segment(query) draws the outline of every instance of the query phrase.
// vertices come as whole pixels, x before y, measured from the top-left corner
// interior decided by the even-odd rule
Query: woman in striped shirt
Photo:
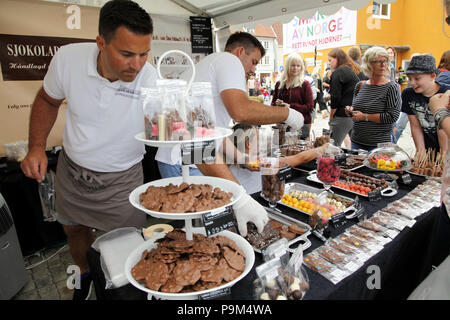
[[[399,117],[401,108],[401,97],[399,85],[385,77],[390,72],[389,67],[389,55],[384,48],[374,46],[367,50],[364,55],[362,61],[362,68],[364,73],[369,76],[369,80],[359,82],[356,86],[354,92],[352,106],[346,106],[346,112],[351,115],[353,122],[353,129],[351,135],[351,145],[352,149],[361,149],[369,151],[377,147],[377,143],[385,143],[391,141],[391,137],[393,125]]]

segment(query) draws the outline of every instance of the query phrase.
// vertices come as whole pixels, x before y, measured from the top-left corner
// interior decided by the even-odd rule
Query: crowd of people
[[[340,48],[334,48],[328,54],[328,64],[321,78],[320,66],[316,66],[311,74],[308,73],[302,55],[295,53],[288,55],[282,73],[274,72],[271,78],[264,82],[270,93],[270,105],[275,106],[286,106],[301,112],[304,118],[301,139],[309,139],[312,123],[319,113],[324,118],[329,117],[330,135],[336,145],[354,149],[372,150],[380,143],[390,142],[397,143],[408,123],[410,123],[412,136],[417,152],[430,149],[446,152],[446,136],[435,128],[432,115],[427,106],[429,97],[447,91],[450,84],[450,49],[443,53],[437,66],[435,58],[430,54],[413,54],[410,64],[404,72],[408,78],[407,88],[402,91],[399,82],[399,74],[395,66],[397,53],[394,47],[373,46],[362,54],[359,46],[353,46],[346,52]],[[248,81],[249,95],[256,94],[254,87],[257,80],[253,74]]]
[[[22,171],[28,177],[42,183],[47,169],[46,142],[57,117],[60,105],[66,100],[66,122],[63,135],[63,148],[59,157],[56,179],[56,203],[57,219],[63,226],[74,262],[81,268],[81,288],[75,289],[74,298],[85,299],[91,282],[86,254],[94,239],[92,228],[107,231],[126,226],[143,227],[147,215],[131,206],[128,199],[130,192],[143,183],[142,159],[145,153],[144,145],[133,137],[144,130],[143,112],[138,95],[142,87],[156,87],[157,71],[147,62],[154,25],[150,15],[133,1],[111,0],[100,9],[99,32],[95,43],[78,43],[61,47],[53,58],[31,110],[29,133],[29,152],[21,164]],[[391,65],[395,58],[395,49],[376,46],[369,49],[362,56],[356,52],[348,54],[340,48],[332,49],[328,55],[329,68],[322,79],[318,68],[308,75],[302,55],[289,54],[281,75],[274,73],[264,81],[264,86],[271,91],[271,103],[265,104],[248,98],[261,90],[261,83],[255,76],[255,68],[265,54],[265,49],[253,35],[245,32],[236,32],[227,39],[224,52],[217,52],[207,56],[196,65],[195,82],[211,82],[217,127],[228,127],[233,122],[241,125],[233,129],[244,131],[249,139],[245,149],[232,154],[236,163],[248,164],[246,153],[257,132],[255,126],[283,123],[294,132],[301,130],[303,139],[308,139],[314,112],[329,112],[330,136],[338,146],[347,141],[350,148],[372,150],[378,143],[392,141],[394,124],[406,113],[411,126],[411,132],[417,150],[432,148],[442,152],[447,151],[448,119],[447,114],[449,82],[449,51],[444,53],[437,69],[435,58],[428,54],[414,56],[405,72],[410,80],[409,87],[401,92]],[[247,235],[247,222],[253,222],[261,233],[269,219],[263,206],[249,195],[254,192],[253,174],[241,174],[226,162],[217,162],[192,165],[190,175],[203,175],[227,179],[241,185],[242,195],[232,207],[241,236]],[[155,157],[161,176],[164,178],[182,176],[180,151],[160,147]],[[310,161],[324,151],[324,147],[283,160],[294,166]],[[229,146],[226,139],[222,147],[227,154]],[[125,88],[128,94],[118,94]]]

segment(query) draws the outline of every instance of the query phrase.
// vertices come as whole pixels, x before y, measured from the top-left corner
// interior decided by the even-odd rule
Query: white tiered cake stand
[[[153,217],[174,220],[185,220],[186,240],[193,240],[193,232],[192,219],[200,218],[206,213],[216,214],[223,212],[230,206],[237,202],[242,195],[244,189],[232,181],[220,178],[204,176],[189,176],[189,165],[182,165],[182,176],[178,177],[156,180],[143,185],[132,191],[128,199],[132,205]],[[153,211],[141,206],[139,198],[140,194],[146,191],[149,186],[165,186],[171,184],[178,185],[183,182],[194,184],[210,184],[213,188],[217,187],[226,192],[232,192],[231,202],[224,206],[212,210],[186,213],[172,213]],[[148,240],[140,246],[135,249],[129,256],[125,265],[125,273],[130,283],[137,288],[148,293],[149,299],[151,296],[162,299],[195,299],[203,294],[207,295],[215,291],[219,291],[230,287],[247,275],[253,266],[255,258],[253,249],[249,243],[240,235],[226,230],[217,233],[234,241],[240,249],[244,252],[246,267],[240,276],[232,281],[212,289],[203,290],[198,292],[182,293],[165,293],[151,290],[136,281],[131,274],[131,269],[139,260],[144,250],[149,250],[156,247],[155,239]],[[149,140],[145,139],[145,133],[141,132],[135,136],[136,139],[150,146],[161,148],[180,146],[180,153],[183,146],[199,143],[203,143],[225,139],[233,133],[231,129],[215,127],[215,135],[190,140],[176,141],[163,141]],[[185,55],[194,68],[194,64],[191,58],[183,52],[176,50],[171,50],[162,55],[158,61],[157,71],[161,79],[160,66],[163,57],[170,53],[177,53]],[[204,229],[195,228],[197,233],[204,233]],[[195,72],[195,67],[193,74],[188,86],[190,88]]]

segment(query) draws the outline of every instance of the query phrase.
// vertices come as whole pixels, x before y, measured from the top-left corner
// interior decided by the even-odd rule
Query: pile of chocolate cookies
[[[245,255],[232,239],[220,235],[209,238],[200,234],[193,234],[193,240],[186,240],[185,232],[180,229],[175,229],[158,241],[157,247],[149,251],[145,250],[139,262],[132,268],[131,273],[135,280],[142,283],[151,290],[169,293],[178,293],[195,292],[214,288],[232,281],[241,275],[245,268]]]
[[[142,206],[150,210],[154,211],[172,213],[180,213],[206,211],[224,206],[231,202],[232,193],[225,192],[219,188],[214,188],[208,184],[189,184],[184,182],[179,185],[170,184],[163,187],[149,186],[145,192],[139,195],[139,199]]]

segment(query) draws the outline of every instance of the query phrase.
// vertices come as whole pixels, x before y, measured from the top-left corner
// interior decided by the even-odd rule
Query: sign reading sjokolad
[[[0,59],[2,71],[3,81],[36,80],[43,80],[49,65],[52,58],[61,46],[72,43],[85,42],[91,42],[96,41],[91,39],[66,38],[58,37],[32,36],[0,34]]]

